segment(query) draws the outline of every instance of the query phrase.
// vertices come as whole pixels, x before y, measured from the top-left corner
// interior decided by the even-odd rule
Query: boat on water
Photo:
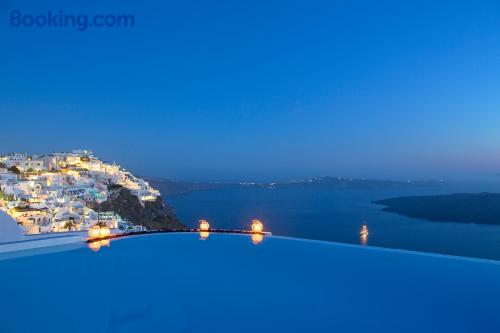
[[[368,229],[366,225],[363,225],[361,229],[360,234],[362,236],[367,236],[368,234]]]

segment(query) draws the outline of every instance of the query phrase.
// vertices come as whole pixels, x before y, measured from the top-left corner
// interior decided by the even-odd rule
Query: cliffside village
[[[116,164],[108,164],[93,156],[93,152],[86,150],[75,150],[69,153],[55,153],[44,155],[29,155],[21,153],[14,153],[0,156],[0,209],[14,218],[27,234],[86,230],[96,224],[104,224],[113,229],[130,230],[142,230],[142,226],[137,226],[123,219],[113,211],[96,211],[90,208],[107,200],[110,194],[110,189],[118,185],[128,189],[136,196],[142,205],[148,201],[155,201],[160,194],[158,190],[153,189],[145,180],[136,177]]]

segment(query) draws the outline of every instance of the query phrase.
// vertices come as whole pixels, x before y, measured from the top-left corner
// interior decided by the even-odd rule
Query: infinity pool
[[[30,253],[0,258],[0,333],[25,332],[291,332],[500,332],[500,264],[495,262],[322,242],[267,236],[261,243],[247,235],[210,234],[206,240],[200,240],[197,233],[140,236],[117,240],[101,247],[53,248],[54,252],[37,255]]]

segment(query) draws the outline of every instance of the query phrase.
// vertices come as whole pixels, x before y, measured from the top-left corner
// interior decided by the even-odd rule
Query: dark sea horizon
[[[457,193],[500,192],[500,176],[488,182],[454,184],[443,187],[427,188],[382,189],[324,189],[302,188],[279,189],[249,188],[208,190],[168,196],[166,200],[176,211],[178,217],[189,227],[197,227],[198,220],[202,218],[207,219],[213,228],[249,229],[251,219],[259,219],[263,221],[266,230],[276,235],[391,248],[500,260],[500,225],[488,225],[445,222],[435,222],[407,217],[382,211],[382,207],[372,201],[403,196],[444,194]],[[362,224],[367,224],[369,231],[368,239],[364,240],[360,238],[359,232]]]

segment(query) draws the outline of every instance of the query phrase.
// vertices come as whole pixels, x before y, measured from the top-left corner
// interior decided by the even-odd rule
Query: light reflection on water
[[[251,240],[254,245],[258,245],[259,244],[263,241],[264,237],[264,235],[263,234],[253,233],[251,235]],[[199,239],[202,240],[206,240],[210,236],[210,232],[206,231],[200,231],[199,234]]]
[[[251,240],[254,245],[257,245],[263,242],[264,236],[263,234],[253,233],[251,235]],[[199,239],[202,240],[206,240],[210,236],[210,232],[204,231],[200,231],[199,234]]]
[[[260,244],[263,240],[264,236],[261,234],[252,234],[251,237],[252,242],[255,246],[256,245]]]
[[[92,251],[97,252],[99,251],[101,247],[106,246],[104,247],[109,247],[110,245],[110,241],[109,239],[105,239],[103,240],[97,241],[89,243],[88,242],[88,246]]]
[[[105,239],[96,241],[87,244],[88,248],[95,252],[98,252],[101,248],[102,247],[110,247],[110,239]],[[264,236],[263,234],[254,233],[252,234],[251,235],[251,240],[254,245],[257,245],[263,242]],[[199,234],[199,239],[202,240],[206,240],[210,237],[210,232],[206,231],[200,231]]]

